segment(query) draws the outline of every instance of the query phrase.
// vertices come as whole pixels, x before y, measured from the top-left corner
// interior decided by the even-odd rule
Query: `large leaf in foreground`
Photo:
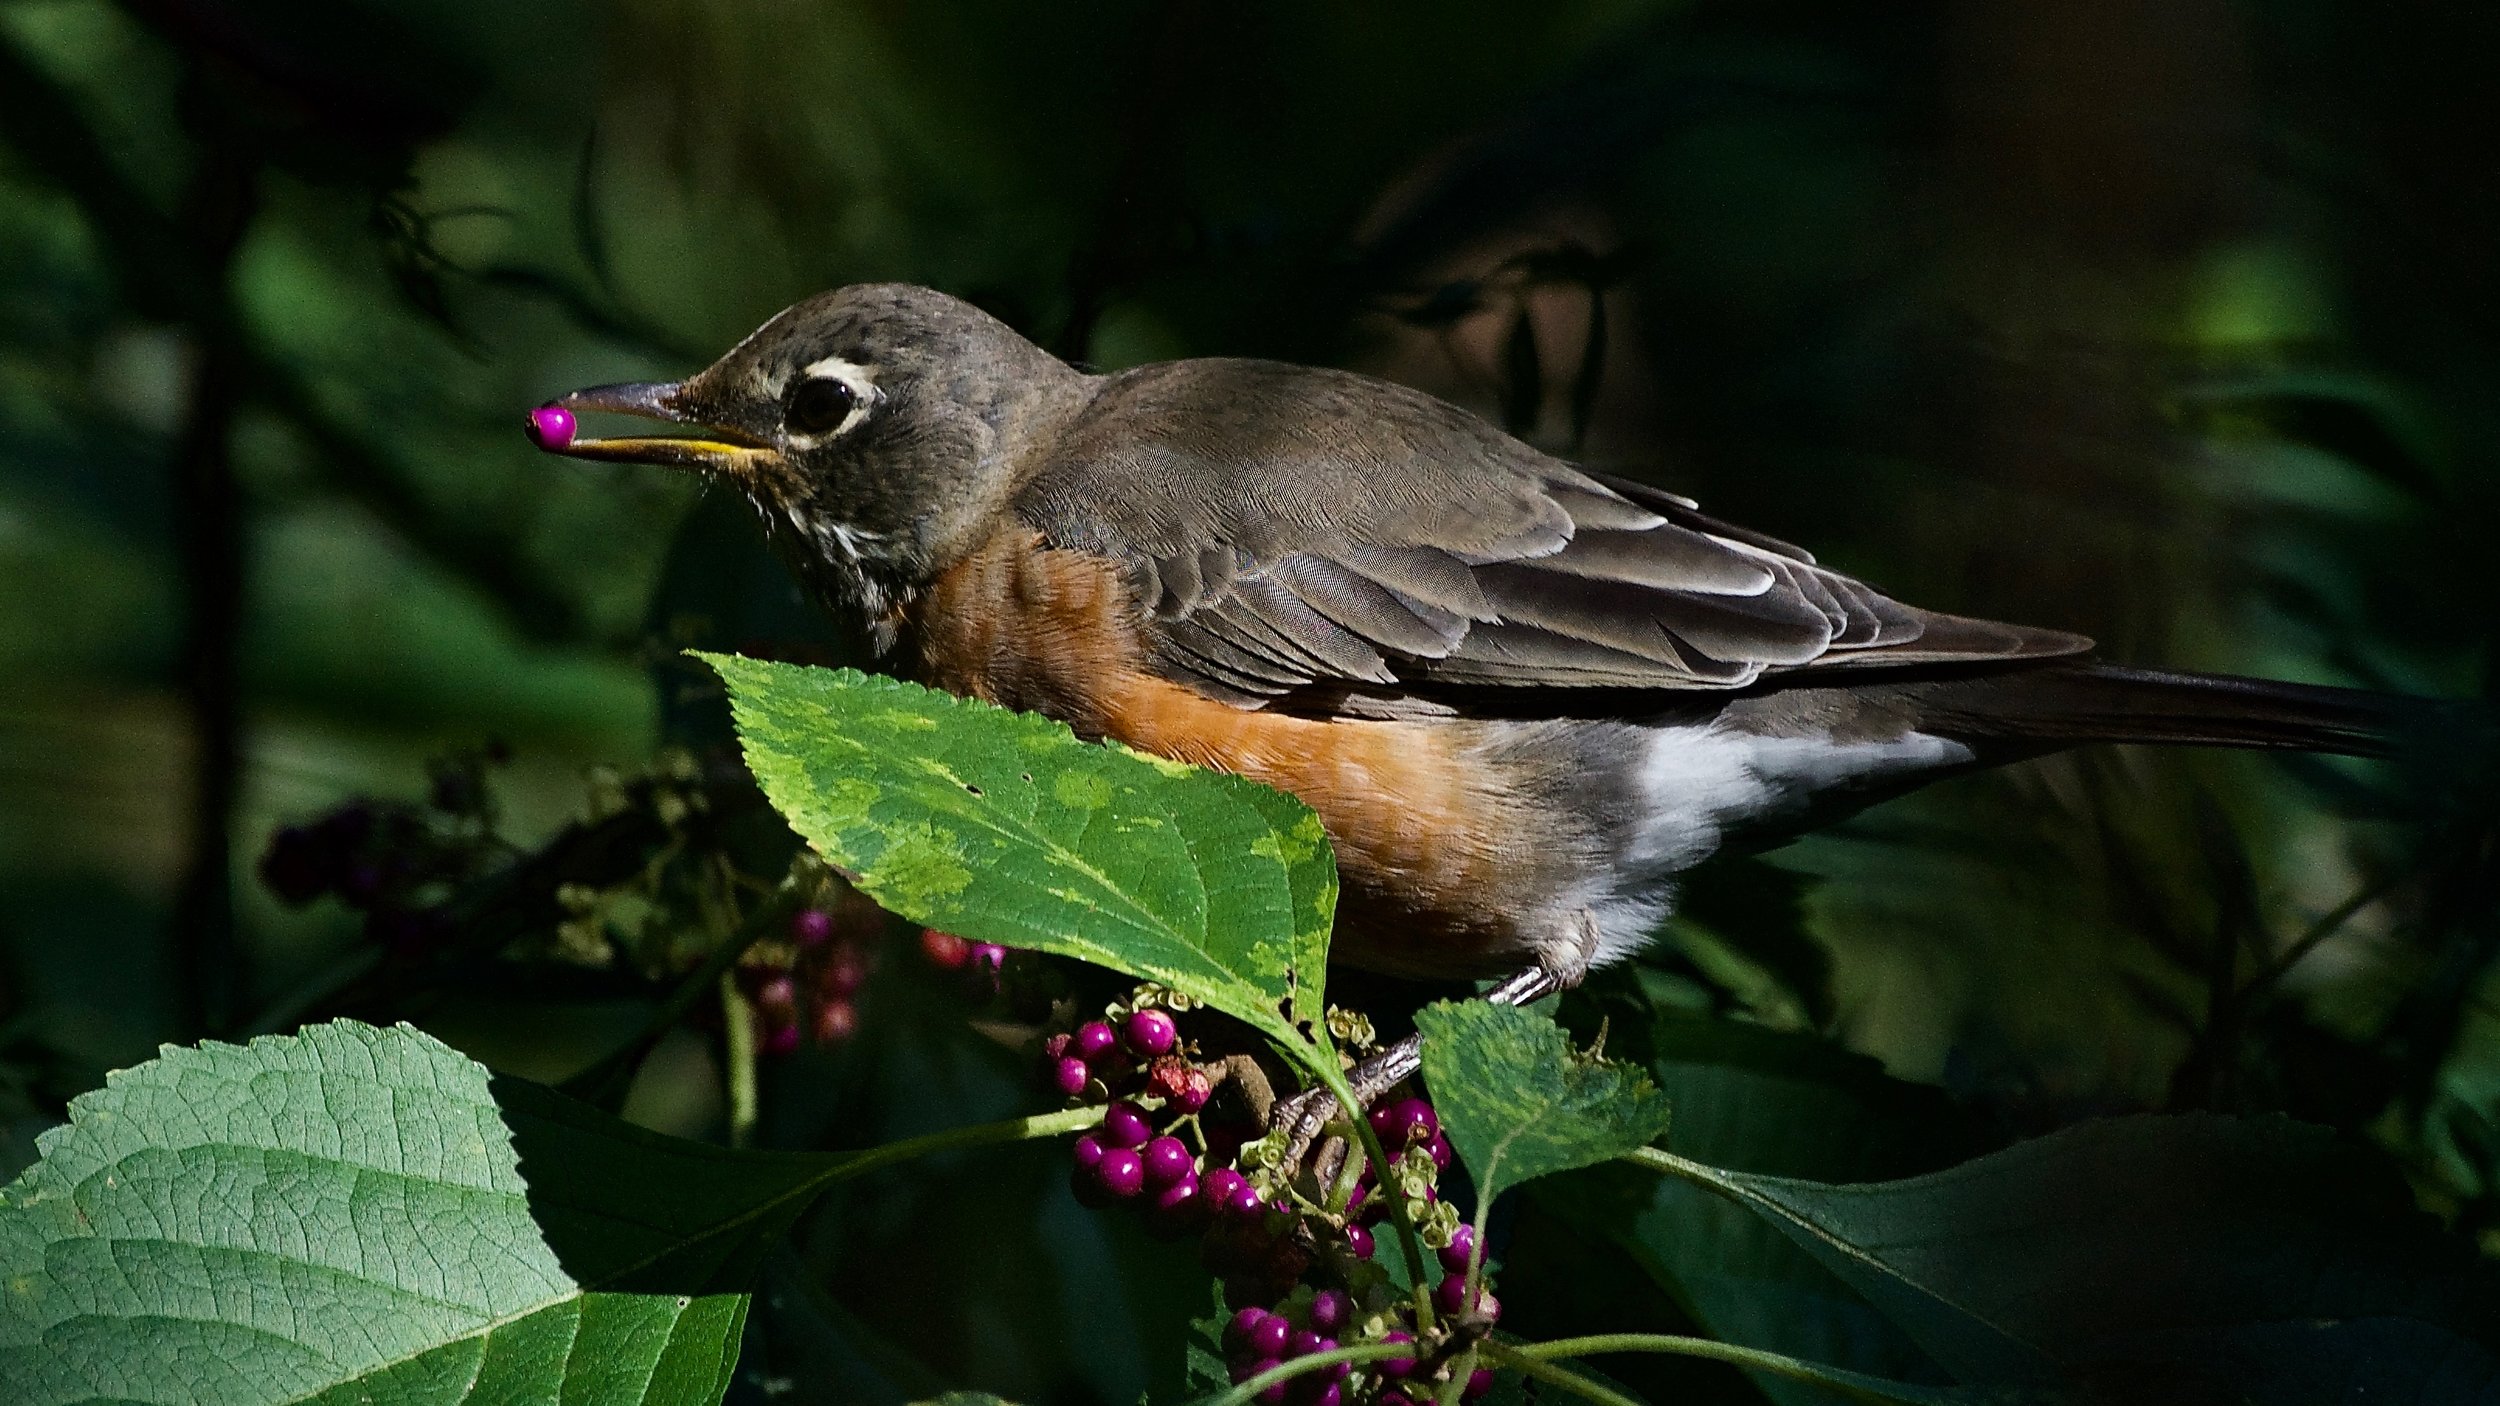
[[[1669,1104],[1643,1072],[1573,1049],[1565,1030],[1542,1014],[1479,1000],[1437,1003],[1417,1012],[1424,1075],[1447,1137],[1476,1180],[1482,1202],[1488,1204],[1504,1189],[1540,1176],[1595,1164],[1646,1144],[1667,1129]]]
[[[830,1159],[754,1156],[656,1137],[540,1089],[505,1081],[423,1033],[342,1022],[237,1046],[173,1049],[73,1102],[70,1123],[41,1139],[42,1159],[0,1195],[0,1377],[14,1406],[113,1401],[193,1406],[311,1400],[367,1403],[499,1401],[718,1402],[738,1350],[751,1260],[823,1180]]]
[[[2500,1397],[2500,1278],[2415,1211],[2403,1186],[2367,1151],[2304,1124],[2201,1116],[2129,1118],[2083,1125],[1927,1176],[1849,1187],[1682,1165],[1676,1173],[1722,1192],[1776,1223],[1964,1380],[2159,1386],[2178,1399],[2290,1402],[2488,1403]]]
[[[906,918],[974,938],[1059,953],[1162,983],[1284,1039],[1301,1042],[1283,1012],[1305,1022],[1320,1015],[1325,961],[1336,896],[1334,861],[1317,818],[1296,800],[1254,782],[1078,740],[1066,726],[882,677],[705,654],[729,685],[735,719],[752,773],[791,825],[878,902]]]

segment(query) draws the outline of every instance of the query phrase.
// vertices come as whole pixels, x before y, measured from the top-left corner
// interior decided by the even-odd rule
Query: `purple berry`
[[[1392,1129],[1395,1125],[1393,1117],[1397,1104],[1383,1103],[1374,1106],[1367,1111],[1366,1119],[1375,1135],[1381,1139],[1386,1147],[1393,1153],[1397,1150],[1397,1145],[1392,1139]]]
[[[1311,1301],[1309,1317],[1314,1328],[1325,1334],[1334,1334],[1350,1320],[1351,1304],[1347,1295],[1339,1290],[1328,1289],[1317,1292]]]
[[[1456,1275],[1445,1277],[1434,1289],[1434,1305],[1443,1313],[1455,1316],[1468,1309],[1471,1301],[1464,1278]],[[1478,1315],[1489,1321],[1499,1319],[1500,1303],[1490,1291],[1480,1289],[1472,1298],[1472,1309]]]
[[[823,945],[831,939],[834,927],[833,915],[824,909],[810,907],[797,910],[790,919],[789,932],[791,940],[800,948],[815,948]]]
[[[1379,1376],[1391,1379],[1403,1378],[1413,1373],[1417,1365],[1417,1359],[1411,1356],[1380,1359],[1372,1365]],[[1382,1342],[1396,1344],[1411,1343],[1415,1340],[1412,1334],[1403,1330],[1392,1329],[1382,1335]]]
[[[1199,1180],[1200,1190],[1209,1207],[1226,1207],[1237,1190],[1247,1185],[1246,1179],[1237,1171],[1228,1167],[1217,1167],[1204,1172]]]
[[[1375,1252],[1375,1244],[1372,1232],[1361,1225],[1349,1225],[1344,1232],[1348,1249],[1357,1259],[1370,1260]]]
[[[529,412],[525,428],[530,441],[540,449],[552,452],[561,452],[571,447],[577,428],[575,416],[563,406],[550,403],[538,407]]]
[[[1132,1102],[1123,1100],[1111,1104],[1106,1111],[1102,1126],[1102,1136],[1108,1145],[1120,1148],[1136,1148],[1144,1146],[1154,1134],[1146,1114]]]
[[[1246,1341],[1246,1350],[1259,1358],[1280,1359],[1286,1355],[1293,1332],[1289,1321],[1280,1315],[1269,1313],[1250,1329]]]
[[[1239,1309],[1228,1323],[1223,1334],[1223,1343],[1228,1348],[1236,1350],[1246,1349],[1252,1330],[1262,1321],[1272,1315],[1265,1309],[1252,1306]]]
[[[1085,1062],[1073,1057],[1061,1057],[1052,1068],[1052,1087],[1064,1096],[1074,1098],[1082,1095],[1092,1078],[1091,1070]]]
[[[1261,1406],[1284,1406],[1290,1392],[1294,1379],[1289,1378],[1274,1383],[1258,1392],[1254,1399]]]
[[[1073,1160],[1079,1168],[1090,1170],[1099,1163],[1106,1149],[1097,1137],[1089,1134],[1077,1137],[1073,1146]]]
[[[1437,1172],[1446,1172],[1453,1157],[1453,1150],[1445,1135],[1437,1129],[1428,1141],[1428,1151]]]
[[[1364,1212],[1365,1206],[1370,1205],[1372,1215],[1376,1215],[1385,1207],[1385,1202],[1374,1203],[1374,1189],[1370,1186],[1358,1184],[1349,1194],[1346,1210],[1349,1219],[1368,1219]]]
[[[1261,1357],[1253,1356],[1240,1362],[1232,1368],[1232,1376],[1236,1384],[1243,1382],[1281,1365],[1279,1361],[1272,1357]]]
[[[1448,1274],[1462,1276],[1467,1272],[1475,1241],[1474,1229],[1471,1225],[1462,1224],[1456,1228],[1448,1244],[1438,1251],[1439,1262]]]
[[[1382,1133],[1384,1144],[1393,1152],[1413,1141],[1427,1141],[1439,1132],[1438,1120],[1430,1106],[1423,1099],[1410,1097],[1399,1101],[1390,1108],[1388,1129]]]
[[[1195,1157],[1181,1140],[1169,1135],[1160,1135],[1143,1145],[1141,1154],[1148,1183],[1161,1187],[1174,1185],[1195,1171]]]
[[[797,1001],[796,984],[787,972],[778,972],[766,977],[756,988],[753,1004],[758,1011],[770,1016],[785,1015],[795,1010]]]
[[[1223,1203],[1223,1210],[1234,1218],[1247,1222],[1256,1220],[1262,1216],[1267,1208],[1266,1200],[1245,1179]]]
[[[763,1038],[760,1043],[761,1052],[768,1056],[781,1057],[795,1053],[801,1042],[800,1032],[796,1024],[784,1024],[773,1027]]]
[[[982,973],[994,981],[1003,967],[1008,951],[1003,945],[985,942],[974,942],[967,948],[967,964],[970,969]]]
[[[1202,1220],[1205,1207],[1200,1186],[1195,1176],[1188,1176],[1161,1189],[1154,1197],[1150,1230],[1162,1238],[1176,1238],[1196,1228]]]
[[[1288,1356],[1295,1358],[1308,1356],[1334,1346],[1332,1342],[1319,1333],[1306,1329],[1294,1331],[1288,1341]]]
[[[1075,1031],[1071,1052],[1090,1063],[1100,1060],[1117,1048],[1117,1036],[1106,1022],[1097,1020],[1083,1023]]]
[[[1135,1151],[1124,1147],[1107,1147],[1092,1170],[1095,1178],[1105,1192],[1118,1199],[1132,1198],[1143,1190],[1145,1179],[1143,1163]]]
[[[1305,1406],[1341,1406],[1343,1393],[1340,1385],[1335,1380],[1324,1380],[1316,1390],[1309,1391],[1300,1398]]]
[[[1169,1053],[1177,1042],[1177,1027],[1169,1014],[1157,1009],[1139,1009],[1128,1016],[1124,1028],[1127,1046],[1134,1055],[1149,1059]]]
[[[1493,1385],[1494,1373],[1488,1368],[1477,1368],[1471,1373],[1468,1381],[1462,1390],[1462,1400],[1473,1401],[1481,1398],[1489,1393]]]

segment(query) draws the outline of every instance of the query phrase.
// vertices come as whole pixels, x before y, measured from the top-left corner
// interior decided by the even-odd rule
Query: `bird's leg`
[[[1584,912],[1577,918],[1575,940],[1563,951],[1541,954],[1539,964],[1514,974],[1484,992],[1480,998],[1497,1004],[1524,1005],[1579,986],[1597,950],[1597,930],[1592,916]],[[1287,1169],[1300,1169],[1321,1132],[1339,1111],[1336,1098],[1324,1087],[1315,1086],[1274,1105],[1269,1126],[1288,1131],[1283,1163]],[[1411,1033],[1355,1065],[1346,1076],[1358,1116],[1390,1088],[1420,1069],[1421,1034]],[[1333,1167],[1320,1170],[1333,1176]]]

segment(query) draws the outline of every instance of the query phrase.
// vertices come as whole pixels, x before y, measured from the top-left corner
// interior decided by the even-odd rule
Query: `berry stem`
[[[1195,1406],[1245,1406],[1270,1385],[1339,1363],[1359,1363],[1413,1355],[1415,1345],[1375,1342],[1337,1348],[1290,1359],[1267,1371],[1250,1377],[1221,1394],[1202,1398]]]
[[[1388,1195],[1391,1223],[1395,1226],[1410,1281],[1417,1334],[1429,1335],[1436,1322],[1420,1243],[1403,1196]],[[1335,1098],[1373,1165],[1384,1170],[1391,1166],[1382,1145],[1332,1053],[1322,1049],[1327,1058],[1311,1070]]]
[[[1494,1365],[1514,1368],[1529,1376],[1547,1381],[1598,1406],[1643,1406],[1640,1402],[1586,1377],[1493,1341],[1478,1344],[1477,1352]],[[1535,1346],[1550,1347],[1554,1344],[1541,1344]]]
[[[818,1178],[812,1178],[806,1186],[811,1189],[875,1169],[935,1153],[959,1148],[1020,1141],[1082,1132],[1100,1123],[1106,1109],[1099,1105],[1089,1105],[1040,1115],[956,1128],[890,1143],[853,1154],[842,1155]]]
[[[757,1044],[752,1008],[738,987],[734,975],[725,973],[716,979],[723,1011],[725,1079],[729,1111],[729,1140],[732,1147],[747,1147],[759,1115],[756,1079]]]
[[[786,883],[750,912],[731,934],[712,949],[701,966],[683,978],[654,1011],[641,1030],[619,1048],[563,1081],[559,1088],[573,1096],[598,1103],[619,1092],[650,1050],[708,994],[714,992],[725,978],[733,976],[745,953],[758,941],[787,924],[790,915],[801,907],[797,887]]]
[[[1595,1396],[1557,1375],[1551,1364],[1557,1360],[1613,1353],[1656,1353],[1708,1359],[1839,1390],[1845,1394],[1871,1396],[1875,1381],[1783,1354],[1693,1336],[1625,1333],[1596,1335],[1523,1344],[1507,1344],[1489,1339],[1476,1349],[1494,1363],[1551,1380],[1593,1400],[1616,1406],[1624,1399],[1610,1394]],[[1575,1374],[1566,1374],[1576,1382],[1587,1382]],[[1586,1384],[1601,1392],[1605,1389],[1592,1382]]]

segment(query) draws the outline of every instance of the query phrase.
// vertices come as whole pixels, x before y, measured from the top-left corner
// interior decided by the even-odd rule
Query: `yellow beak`
[[[628,383],[593,387],[569,393],[530,412],[525,429],[531,441],[544,451],[578,458],[641,463],[735,473],[750,466],[753,460],[775,453],[771,445],[740,432],[702,424],[679,408],[680,383]],[[575,414],[586,412],[624,414],[689,426],[691,434],[576,438]]]

